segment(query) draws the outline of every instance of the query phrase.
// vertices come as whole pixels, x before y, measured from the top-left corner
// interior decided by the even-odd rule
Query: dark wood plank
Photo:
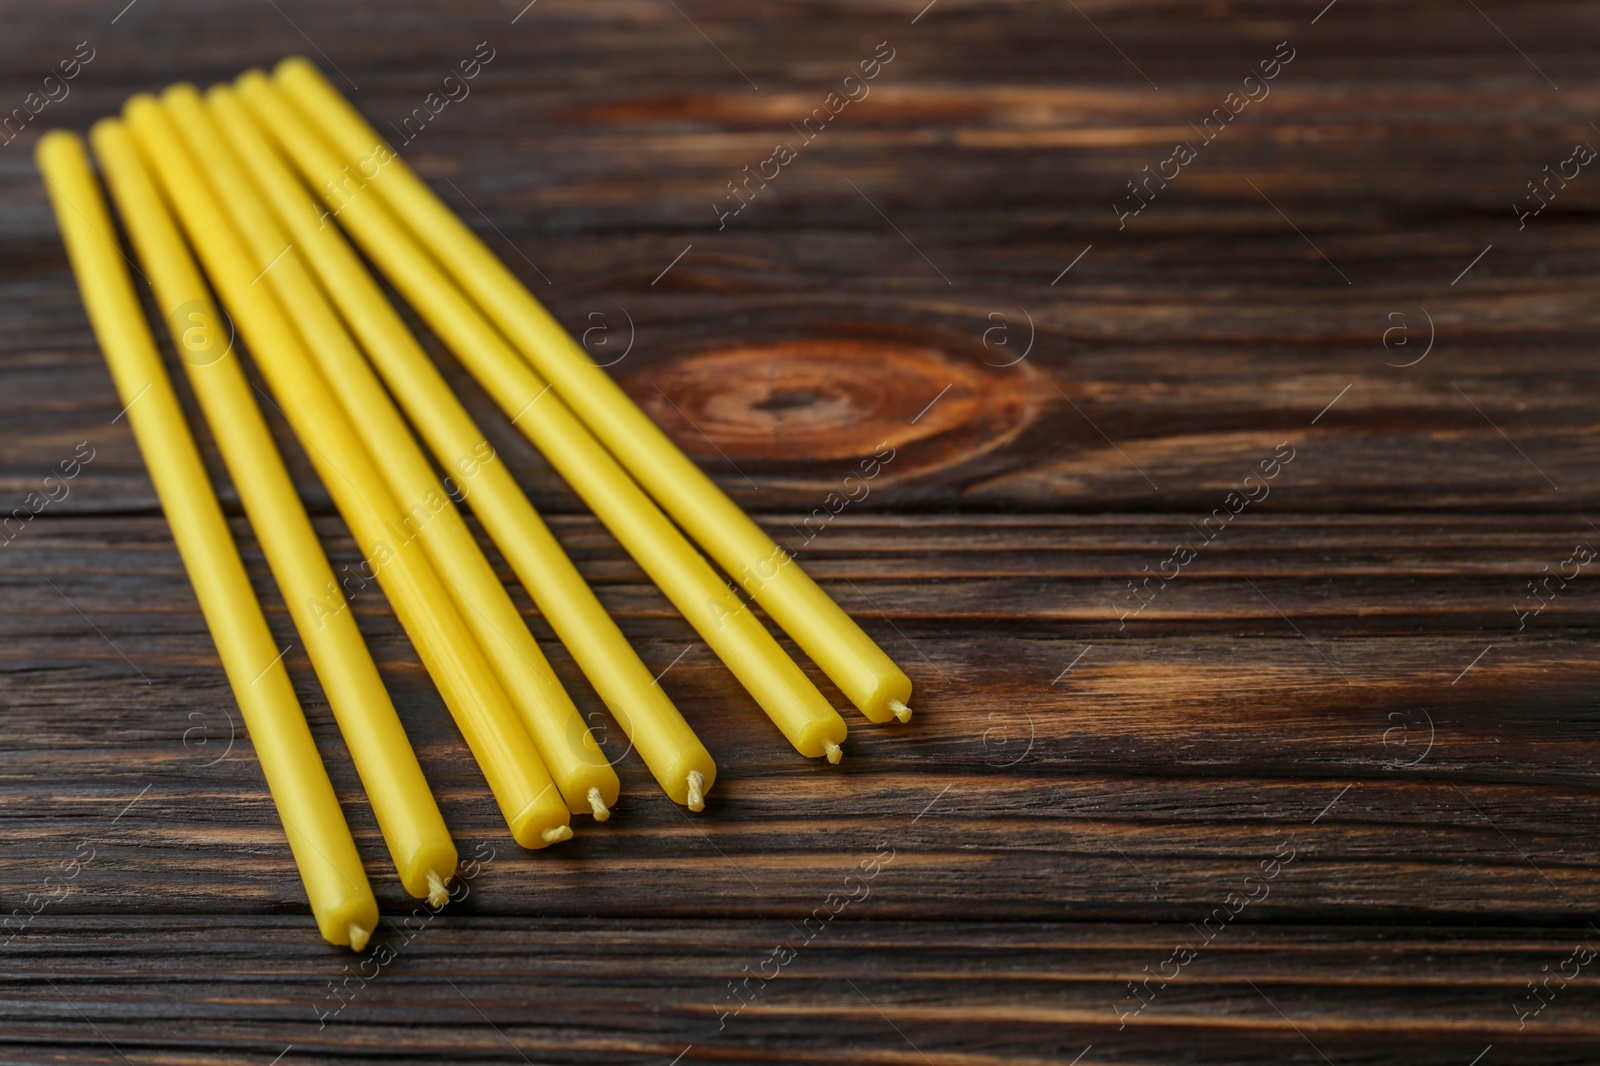
[[[856,1062],[968,1064],[1012,1062],[1082,1062],[1334,1062],[1455,1064],[1512,1045],[1520,1063],[1582,1063],[1597,1035],[1595,990],[1575,982],[1531,1016],[1526,981],[1558,967],[1593,936],[1588,930],[1237,926],[1203,943],[1192,927],[1078,923],[908,922],[841,915],[809,936],[785,920],[627,921],[419,917],[389,930],[385,949],[361,970],[347,957],[308,944],[293,921],[250,917],[219,929],[214,922],[158,916],[40,920],[45,929],[12,945],[14,975],[5,985],[8,1026],[0,1050],[23,1061],[50,1047],[92,1064],[152,1058],[188,1065],[267,1060],[289,1048],[285,1061],[342,1062],[368,1057],[499,1062]],[[1174,968],[1174,945],[1197,950],[1166,987],[1150,982],[1142,1011],[1130,983]],[[52,973],[56,988],[28,978]],[[898,859],[873,884],[894,878]],[[874,908],[870,894],[852,907]]]

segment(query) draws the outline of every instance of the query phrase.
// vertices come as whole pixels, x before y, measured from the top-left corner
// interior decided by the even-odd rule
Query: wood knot
[[[836,482],[838,464],[893,449],[895,459],[885,472],[891,481],[969,460],[1014,439],[1037,415],[1035,372],[1025,364],[997,368],[977,354],[954,353],[931,346],[877,339],[823,338],[737,346],[693,353],[637,373],[623,385],[689,454],[715,472],[731,463],[747,476],[760,471],[794,488]]]

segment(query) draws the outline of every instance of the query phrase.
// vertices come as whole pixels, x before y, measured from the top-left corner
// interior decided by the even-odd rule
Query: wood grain
[[[64,496],[0,534],[0,820],[0,1063],[291,1063],[295,1061],[1055,1063],[1588,1063],[1600,1052],[1600,985],[1581,953],[1600,946],[1598,577],[1577,555],[1594,547],[1598,177],[1585,170],[1518,228],[1528,184],[1599,133],[1595,3],[984,3],[744,6],[720,0],[352,7],[148,0],[7,11],[0,92],[18,104],[85,37],[96,57],[0,156],[0,502],[19,508],[79,446],[93,451]],[[484,40],[495,50],[469,94],[433,117],[404,154],[655,418],[907,667],[918,688],[910,726],[873,728],[855,714],[841,767],[800,761],[656,589],[429,334],[421,336],[599,595],[720,761],[713,802],[692,818],[666,801],[501,559],[493,560],[624,779],[615,819],[538,854],[515,848],[459,735],[382,598],[353,604],[463,853],[482,860],[463,899],[431,917],[400,893],[341,739],[203,426],[202,444],[384,909],[378,948],[361,959],[319,943],[258,767],[82,310],[28,153],[40,129],[79,128],[177,77],[204,84],[300,51],[323,63],[381,129],[400,121]],[[1271,86],[1121,228],[1113,205],[1285,40],[1295,52]],[[883,41],[894,53],[871,83],[722,229],[714,205]],[[336,567],[358,555],[286,425],[267,412]]]

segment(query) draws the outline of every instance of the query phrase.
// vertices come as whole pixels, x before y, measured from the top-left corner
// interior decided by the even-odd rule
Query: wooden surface
[[[1600,486],[1595,415],[1599,175],[1586,168],[1518,228],[1530,183],[1600,137],[1600,4],[1575,2],[1009,3],[736,4],[718,0],[368,5],[97,0],[5,9],[0,88],[10,109],[87,38],[95,58],[0,156],[0,474],[9,509],[87,441],[93,461],[0,551],[0,905],[19,917],[0,938],[0,1062],[177,1064],[372,1061],[540,1063],[1584,1063],[1600,1058],[1600,860],[1597,570],[1571,561],[1600,542],[1587,513]],[[320,61],[382,129],[410,112],[485,40],[494,59],[403,151],[550,306],[622,382],[907,667],[917,685],[910,727],[853,726],[842,767],[800,760],[625,555],[453,365],[447,370],[608,606],[721,761],[712,802],[692,818],[663,799],[520,588],[517,598],[624,776],[617,817],[543,853],[520,853],[387,606],[355,604],[464,856],[484,859],[466,899],[423,921],[400,892],[333,722],[225,478],[223,493],[386,913],[381,962],[320,943],[252,752],[78,300],[29,153],[38,129],[77,127],[181,76],[204,84],[297,51]],[[882,42],[894,59],[722,230],[713,206]],[[1293,49],[1275,81],[1119,230],[1115,205],[1258,65]],[[283,425],[276,427],[337,564],[357,555]],[[865,497],[811,526],[864,456],[896,449]],[[1224,523],[1246,476],[1287,455],[1261,496]],[[1537,615],[1528,582],[1565,567],[1570,578]],[[1140,608],[1127,582],[1182,567]]]

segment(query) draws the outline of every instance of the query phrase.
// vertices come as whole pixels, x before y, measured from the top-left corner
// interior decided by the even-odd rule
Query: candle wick
[[[429,869],[427,873],[428,892],[427,899],[430,906],[436,909],[443,907],[449,900],[446,883],[436,871]]]
[[[830,741],[824,743],[824,748],[828,761],[832,764],[838,764],[841,760],[842,754],[842,750],[839,744]]]
[[[687,784],[688,796],[687,805],[691,811],[698,812],[704,810],[704,776],[698,771],[690,771],[687,777]]]
[[[555,843],[564,841],[572,838],[573,832],[569,826],[563,825],[544,831],[541,838],[548,843]]]
[[[352,950],[359,952],[365,949],[371,932],[352,922],[348,927],[349,941]]]
[[[908,722],[912,715],[912,709],[904,703],[898,700],[890,700],[888,706],[896,719],[903,723]]]
[[[587,791],[587,799],[593,813],[593,816],[597,822],[603,822],[608,820],[610,816],[610,811],[604,802],[599,788],[592,786]]]

